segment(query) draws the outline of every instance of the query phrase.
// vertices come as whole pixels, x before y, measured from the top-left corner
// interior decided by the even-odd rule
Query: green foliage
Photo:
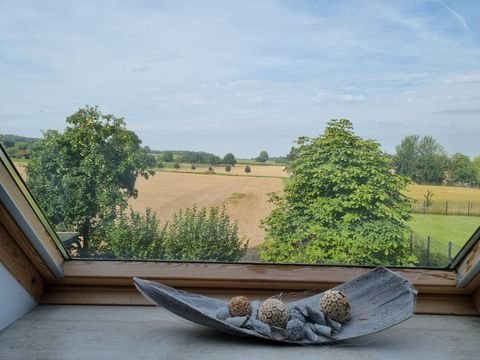
[[[195,164],[191,164],[191,169],[194,170],[196,169],[196,165]]]
[[[179,169],[180,168],[180,164],[177,162],[175,162],[173,166],[175,169]]]
[[[174,215],[173,220],[168,224],[163,249],[166,259],[185,260],[237,261],[246,253],[248,242],[238,236],[238,224],[231,221],[224,208],[213,207],[208,210],[205,207],[199,210],[194,206],[193,208],[180,211]]]
[[[156,165],[157,169],[158,167],[159,169],[164,168],[165,164],[164,166],[163,160],[162,162],[160,159],[157,159]]]
[[[449,173],[449,180],[455,184],[459,184],[472,185],[476,183],[477,179],[477,172],[474,164],[468,156],[458,153],[456,153],[451,157]]]
[[[165,151],[163,154],[163,161],[168,162],[172,162],[174,159],[173,153],[170,151]]]
[[[235,166],[236,162],[236,160],[235,156],[231,153],[227,153],[224,157],[223,159],[223,163],[226,165]]]
[[[251,170],[250,166],[246,165],[248,166],[245,166],[244,172],[248,174],[252,171]]]
[[[372,140],[365,140],[354,134],[351,122],[345,119],[329,121],[324,134],[317,138],[300,137],[297,142],[296,155],[288,164],[293,177],[286,186],[283,194],[270,194],[270,201],[277,206],[263,222],[267,233],[265,242],[261,246],[260,256],[264,261],[283,262],[362,264],[382,264],[407,265],[413,260],[409,254],[407,221],[409,217],[410,202],[402,193],[408,183],[407,178],[391,173],[392,164],[391,159],[380,150],[378,143]]]
[[[7,135],[0,134],[0,142],[5,148],[8,154],[11,158],[18,159],[29,159],[31,154],[31,148],[34,143],[40,139],[34,138],[30,138],[16,135],[6,134]]]
[[[259,155],[255,160],[258,162],[267,162],[269,158],[267,151],[261,151]]]
[[[231,170],[231,166],[230,165],[226,165],[225,167],[225,171],[228,172],[232,171]]]
[[[477,184],[480,184],[480,155],[478,156],[476,156],[473,160],[474,167],[476,172],[476,180]]]
[[[430,136],[425,136],[421,138],[417,135],[412,135],[404,138],[401,143],[396,148],[396,154],[394,158],[395,167],[398,174],[410,177],[414,181],[418,183],[441,184],[445,179],[445,173],[448,169],[449,163],[448,157],[442,146],[436,140]]]
[[[28,185],[48,217],[57,230],[70,231],[78,231],[83,238],[83,253],[89,254],[89,242],[92,231],[105,223],[111,222],[127,208],[128,199],[138,195],[135,187],[136,177],[141,176],[147,178],[154,173],[149,169],[153,164],[153,158],[147,155],[140,146],[141,142],[135,133],[127,129],[123,119],[101,113],[98,108],[86,106],[67,118],[67,127],[63,133],[55,130],[49,130],[44,133],[44,137],[33,145],[31,159],[27,167],[27,177]]]
[[[166,234],[165,227],[161,228],[154,212],[147,208],[144,216],[136,211],[130,210],[129,216],[125,213],[120,214],[117,218],[94,231],[91,238],[91,244],[96,249],[96,253],[90,255],[120,259],[163,259],[162,245]]]

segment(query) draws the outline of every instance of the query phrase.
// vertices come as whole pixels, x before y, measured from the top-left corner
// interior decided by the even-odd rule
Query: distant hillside
[[[30,156],[30,149],[33,143],[41,139],[38,138],[33,138],[27,137],[11,134],[0,134],[0,142],[6,150],[10,157],[18,159],[28,159]]]

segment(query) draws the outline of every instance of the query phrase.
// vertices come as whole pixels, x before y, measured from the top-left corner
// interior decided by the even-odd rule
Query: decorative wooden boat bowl
[[[299,340],[291,340],[280,331],[274,331],[270,334],[266,335],[252,329],[235,326],[228,322],[218,318],[219,309],[228,309],[228,302],[179,290],[154,282],[137,278],[132,279],[138,290],[147,298],[177,315],[190,321],[234,335],[255,337],[267,340],[306,345],[333,343],[379,332],[402,322],[413,316],[415,308],[416,291],[408,280],[385,268],[379,267],[332,289],[342,291],[347,297],[351,307],[351,318],[329,336],[318,336],[314,338],[303,338]],[[322,293],[310,297],[288,303],[289,310],[297,306],[318,308]]]

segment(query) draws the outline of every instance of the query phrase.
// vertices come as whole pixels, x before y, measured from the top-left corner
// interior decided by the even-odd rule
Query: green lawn
[[[418,239],[425,240],[427,236],[431,236],[431,247],[432,251],[437,251],[441,253],[446,253],[448,248],[448,242],[453,241],[452,254],[455,255],[480,225],[480,217],[432,215],[428,214],[412,214],[412,219],[409,223],[409,225]]]

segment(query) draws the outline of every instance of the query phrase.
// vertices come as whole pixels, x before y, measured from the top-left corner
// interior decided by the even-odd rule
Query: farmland
[[[214,174],[207,175],[208,166],[198,166],[193,171],[189,164],[182,164],[181,169],[165,168],[157,171],[155,175],[147,180],[140,178],[137,183],[139,194],[138,198],[130,201],[134,209],[142,211],[148,207],[152,208],[157,214],[163,224],[178,210],[195,205],[202,207],[225,205],[228,213],[234,221],[238,221],[240,235],[250,239],[249,247],[254,247],[263,241],[264,231],[260,227],[260,221],[268,215],[273,208],[267,201],[267,193],[281,191],[288,176],[282,165],[249,165],[252,171],[249,175],[244,172],[245,164],[232,167],[232,172],[226,172],[223,166],[213,167]],[[454,242],[454,253],[458,250],[480,224],[480,217],[452,216],[413,214],[409,226],[419,239],[425,239],[429,234],[432,238],[432,244],[445,252],[449,240]],[[428,190],[432,190],[434,204],[444,201],[455,202],[480,202],[480,189],[472,188],[423,185],[411,185],[406,195],[420,202],[424,201],[424,195]],[[17,167],[22,176],[25,176],[24,164],[16,163]]]
[[[261,219],[268,215],[273,208],[267,200],[267,193],[282,190],[284,185],[281,179],[273,178],[265,178],[249,176],[221,176],[172,172],[161,171],[148,180],[138,179],[137,186],[139,193],[138,198],[130,202],[133,208],[137,210],[142,210],[148,207],[152,208],[163,223],[172,217],[174,213],[181,209],[191,207],[195,204],[199,207],[221,206],[225,205],[228,213],[232,219],[239,222],[239,232],[241,236],[247,236],[250,240],[249,246],[253,247],[259,244],[264,238],[264,231],[259,227]]]

